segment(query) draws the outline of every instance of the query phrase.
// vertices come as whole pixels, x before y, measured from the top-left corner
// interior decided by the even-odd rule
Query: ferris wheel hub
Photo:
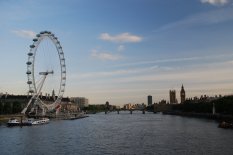
[[[52,71],[40,72],[39,71],[39,75],[44,75],[53,74],[54,73],[53,69]]]

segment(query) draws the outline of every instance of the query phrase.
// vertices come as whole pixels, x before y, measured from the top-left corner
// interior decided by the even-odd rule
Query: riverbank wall
[[[175,115],[189,117],[201,118],[210,119],[218,121],[222,121],[233,122],[233,115],[216,114],[204,113],[198,113],[188,112],[172,111],[166,111],[168,112],[163,112],[163,114],[168,115]]]

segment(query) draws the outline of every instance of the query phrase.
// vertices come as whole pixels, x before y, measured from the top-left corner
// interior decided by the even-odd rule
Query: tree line
[[[20,113],[23,109],[23,108],[25,105],[25,103],[20,103],[19,101],[7,102],[0,101],[0,115],[7,114],[15,114]]]

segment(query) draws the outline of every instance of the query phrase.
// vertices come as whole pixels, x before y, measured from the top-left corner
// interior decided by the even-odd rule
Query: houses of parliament
[[[178,102],[176,98],[176,90],[170,90],[169,92],[170,100],[170,104],[177,104]],[[185,99],[185,92],[183,84],[182,84],[180,92],[180,103],[184,103]]]

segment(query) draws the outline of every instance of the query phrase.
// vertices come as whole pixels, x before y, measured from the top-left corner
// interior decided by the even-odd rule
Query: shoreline
[[[25,116],[18,114],[11,114],[9,115],[0,115],[0,126],[3,125],[4,125],[10,120],[8,119],[15,118],[19,120],[20,120],[22,116],[22,119],[26,119],[26,116]],[[53,117],[48,117],[52,120],[72,120],[84,118],[89,117],[88,115],[73,115],[65,116],[61,115],[63,116]]]
[[[186,112],[173,111],[170,111],[168,112],[163,112],[164,115],[175,115],[188,117],[199,118],[210,119],[215,120],[220,122],[222,121],[233,122],[233,115],[227,115],[219,114],[203,113]]]
[[[8,114],[6,115],[0,115],[0,124],[8,123],[6,122],[11,118],[15,118],[19,119],[23,116],[23,119],[26,117],[24,116],[20,114]]]

